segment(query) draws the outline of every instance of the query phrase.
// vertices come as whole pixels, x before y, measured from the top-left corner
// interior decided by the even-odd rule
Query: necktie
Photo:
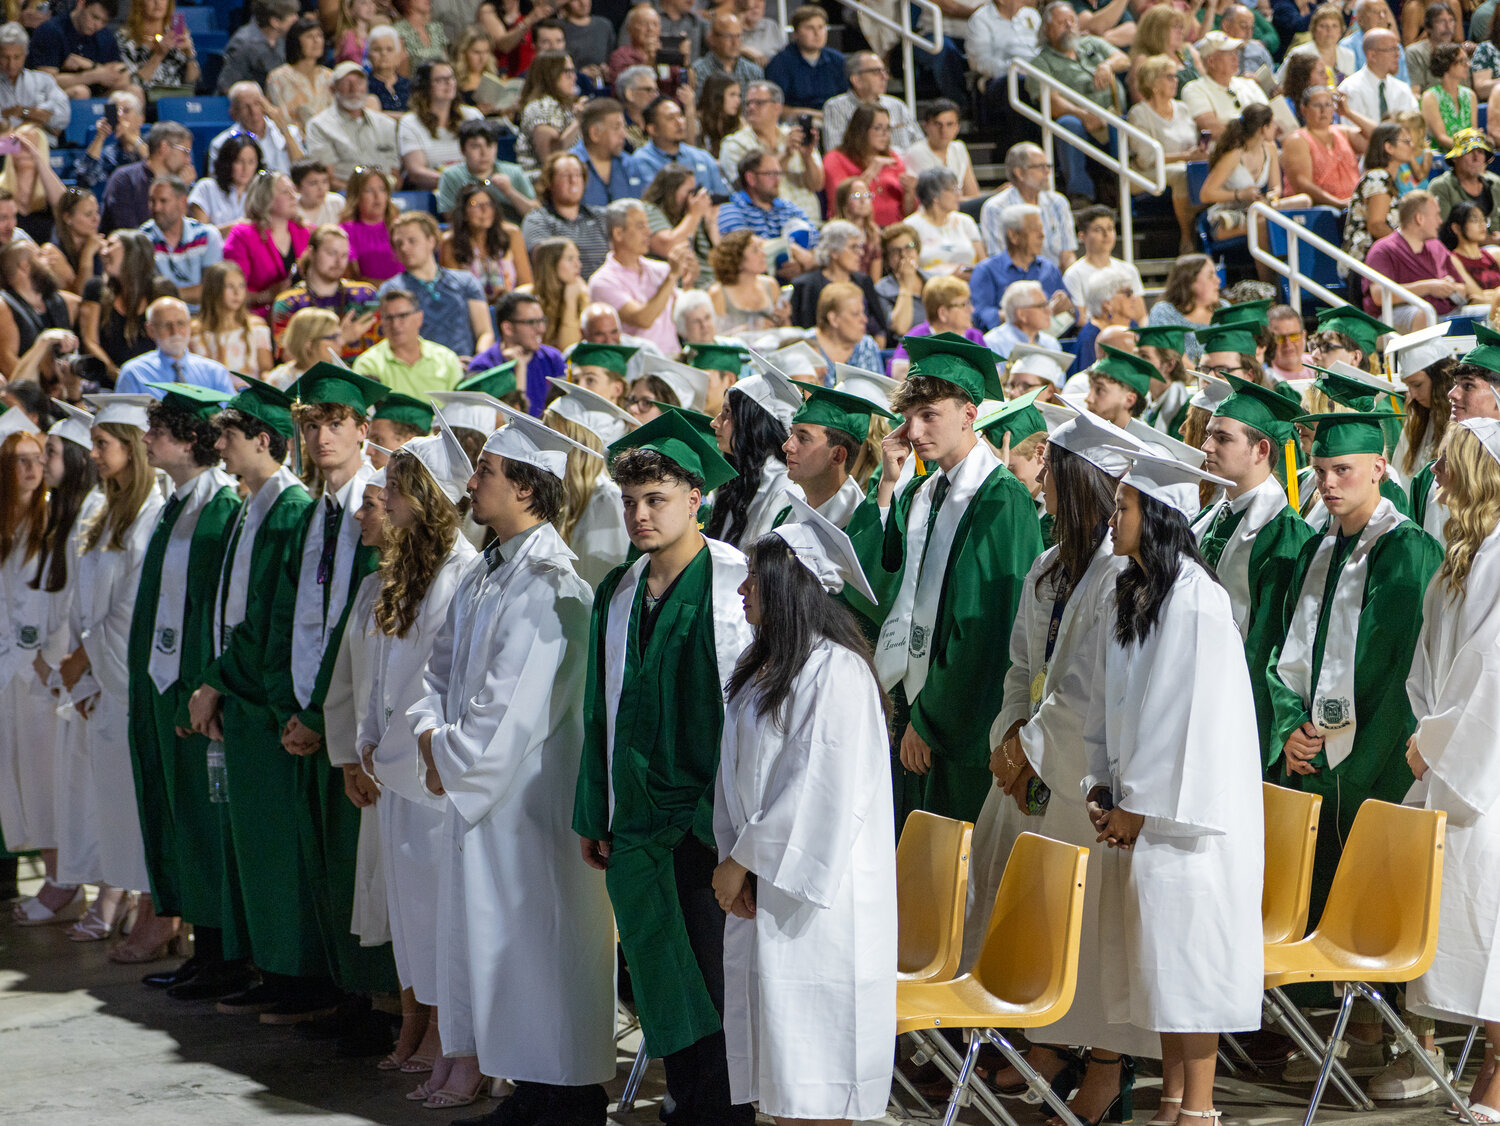
[[[228,600],[233,574],[233,564],[248,512],[249,505],[245,504],[240,507],[226,550],[220,581],[218,604],[218,614],[221,625],[219,643],[220,651],[226,645],[229,631],[225,618]]]
[[[1388,105],[1384,79],[1382,79],[1377,83],[1378,95],[1378,114],[1380,119],[1383,120],[1388,116]]]
[[[926,527],[926,537],[924,541],[924,566],[927,548],[934,530],[937,516],[947,496],[951,483],[946,474],[940,474],[932,486],[932,499]]]
[[[181,361],[175,358],[172,362],[172,368],[174,373],[175,381],[180,383],[185,381],[183,375],[183,370]]]
[[[341,507],[330,498],[325,500],[325,508],[323,530],[323,544],[318,566],[317,581],[323,589],[323,606],[325,621],[327,616],[331,596],[332,574],[338,543],[338,531],[342,513]]]
[[[174,493],[167,501],[163,509],[159,526],[170,528],[174,520],[176,514],[182,503],[182,499]]]

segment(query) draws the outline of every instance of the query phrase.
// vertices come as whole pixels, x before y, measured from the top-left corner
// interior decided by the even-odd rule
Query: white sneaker
[[[1383,1044],[1354,1041],[1346,1038],[1338,1046],[1336,1055],[1350,1075],[1356,1077],[1378,1076],[1385,1069],[1386,1061]],[[1300,1055],[1288,1064],[1283,1073],[1283,1082],[1296,1085],[1310,1085],[1316,1081],[1322,1060]]]
[[[1415,1058],[1413,1053],[1403,1052],[1392,1064],[1371,1080],[1368,1090],[1370,1098],[1381,1101],[1397,1101],[1417,1098],[1437,1091],[1440,1085]],[[1426,1053],[1441,1071],[1447,1073],[1444,1055],[1440,1048]]]

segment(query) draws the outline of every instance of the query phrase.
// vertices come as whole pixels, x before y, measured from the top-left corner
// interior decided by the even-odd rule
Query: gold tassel
[[[1296,445],[1296,438],[1287,441],[1285,449],[1286,457],[1286,476],[1288,500],[1293,510],[1300,511],[1300,503],[1297,468],[1295,455]]]

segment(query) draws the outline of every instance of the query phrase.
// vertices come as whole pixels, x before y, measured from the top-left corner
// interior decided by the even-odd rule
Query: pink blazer
[[[224,241],[223,258],[239,265],[245,276],[248,291],[253,293],[287,280],[290,272],[283,264],[282,256],[271,239],[269,230],[260,230],[248,219],[233,224]],[[300,257],[308,242],[309,231],[294,221],[289,224],[293,257]],[[263,317],[269,317],[270,304],[252,307],[251,312]]]

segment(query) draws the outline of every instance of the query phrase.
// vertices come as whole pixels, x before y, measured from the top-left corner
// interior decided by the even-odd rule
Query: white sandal
[[[1176,1126],[1177,1114],[1170,1117],[1164,1118],[1158,1116],[1149,1121],[1145,1126]],[[1159,1100],[1158,1112],[1164,1104],[1174,1104],[1178,1106],[1180,1114],[1181,1098],[1164,1097]]]
[[[1482,1126],[1493,1126],[1500,1123],[1500,1110],[1483,1104],[1470,1103],[1468,1109],[1474,1120]],[[1459,1121],[1465,1121],[1461,1116]]]
[[[77,921],[86,911],[86,899],[85,888],[80,885],[75,889],[73,897],[55,911],[49,910],[38,896],[27,899],[15,905],[13,909],[13,922],[20,927],[37,927]]]
[[[1184,1109],[1179,1109],[1179,1116],[1211,1120],[1217,1123],[1222,1117],[1222,1112],[1216,1109],[1211,1111],[1192,1111]]]

